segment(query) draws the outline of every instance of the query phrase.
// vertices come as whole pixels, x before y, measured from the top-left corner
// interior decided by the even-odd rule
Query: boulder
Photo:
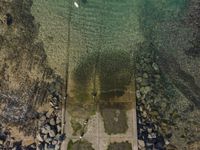
[[[137,83],[141,83],[142,81],[142,77],[137,77],[136,80]]]
[[[56,124],[60,124],[61,122],[61,118],[60,117],[56,117]]]
[[[49,150],[48,147],[47,143],[45,143],[44,148],[44,150]]]
[[[152,130],[152,128],[147,128],[147,132],[150,133],[152,133],[153,128]]]
[[[139,99],[141,98],[141,95],[139,90],[137,90],[136,93],[136,98]]]
[[[144,73],[143,76],[143,78],[147,79],[148,78],[148,74],[146,73]]]
[[[155,71],[159,71],[159,68],[157,64],[155,62],[154,64],[153,62],[152,67]]]
[[[146,95],[147,93],[151,91],[151,87],[149,86],[144,86],[146,87],[141,87],[140,90],[141,93]]]
[[[50,138],[48,138],[44,141],[49,144],[51,144],[49,143],[53,140]]]
[[[49,133],[50,138],[51,137],[55,137],[56,135],[54,130],[50,130]]]
[[[46,124],[45,126],[41,128],[41,133],[46,134],[48,134],[51,129],[49,125]]]
[[[58,141],[57,140],[53,140],[52,143],[52,145],[54,145],[58,144]]]
[[[53,118],[51,118],[49,123],[51,124],[49,125],[55,126],[56,124],[55,119]]]
[[[52,109],[51,107],[47,113],[46,112],[46,117],[49,118],[50,118],[54,111],[53,107]]]
[[[43,114],[40,118],[40,121],[43,122],[46,120],[46,116],[44,115]]]
[[[44,141],[40,134],[39,135],[38,133],[36,137],[38,141],[43,142]]]
[[[59,150],[60,149],[60,145],[58,144],[56,145],[55,146],[55,150]]]
[[[43,139],[45,140],[43,141],[46,141],[48,137],[47,135],[44,135]]]
[[[61,132],[61,126],[59,125],[57,125],[57,132]]]
[[[138,140],[138,147],[140,148],[144,148],[145,146],[145,144],[143,140]]]
[[[0,145],[3,145],[4,141],[2,140],[0,140]]]
[[[147,112],[145,110],[142,112],[142,116],[145,118],[147,118]]]

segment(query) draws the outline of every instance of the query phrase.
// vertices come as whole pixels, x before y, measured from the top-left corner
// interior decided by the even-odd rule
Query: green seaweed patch
[[[95,150],[92,148],[92,144],[85,140],[81,141],[82,140],[79,140],[75,142],[74,143],[71,139],[68,144],[67,150]]]

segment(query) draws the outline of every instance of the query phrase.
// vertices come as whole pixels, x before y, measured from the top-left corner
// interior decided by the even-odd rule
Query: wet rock
[[[145,118],[147,118],[147,112],[145,110],[142,112],[142,116]]]
[[[148,77],[149,77],[147,73],[144,73],[143,76],[143,78],[148,79]]]
[[[44,141],[49,144],[50,144],[52,140],[51,138],[48,138]]]
[[[155,62],[154,64],[153,62],[152,67],[155,71],[159,71],[159,68],[157,64]]]
[[[151,87],[149,86],[144,86],[146,87],[141,87],[140,90],[141,93],[146,95],[147,93],[151,91]]]
[[[158,135],[157,140],[155,144],[155,148],[159,149],[163,149],[163,148],[165,144],[164,138],[162,136],[159,136]]]
[[[142,81],[142,77],[137,77],[136,80],[137,83],[141,83]]]
[[[136,92],[136,98],[139,100],[141,97],[140,91],[138,89]]]

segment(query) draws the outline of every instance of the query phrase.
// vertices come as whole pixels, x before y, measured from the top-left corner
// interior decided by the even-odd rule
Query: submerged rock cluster
[[[137,109],[137,117],[138,137],[139,149],[156,149],[160,150],[171,149],[186,149],[190,148],[193,143],[198,143],[200,134],[198,129],[199,123],[199,117],[198,119],[199,112],[198,107],[195,106],[193,102],[185,96],[185,93],[182,93],[173,82],[177,80],[172,80],[168,74],[170,72],[164,72],[162,67],[161,69],[159,63],[159,56],[156,52],[155,47],[151,47],[147,48],[140,52],[137,58],[136,65],[136,87]]]
[[[166,117],[164,114],[166,109],[170,109],[170,106],[166,104],[166,102],[170,103],[169,98],[166,94],[165,88],[167,88],[167,83],[163,87],[162,82],[163,78],[160,70],[155,60],[154,53],[152,52],[140,52],[140,56],[138,56],[136,64],[136,84],[137,112],[137,119],[138,137],[138,141],[139,149],[148,150],[154,150],[152,149],[163,150],[171,143],[169,142],[172,135],[169,124],[172,125],[173,123],[171,116]]]

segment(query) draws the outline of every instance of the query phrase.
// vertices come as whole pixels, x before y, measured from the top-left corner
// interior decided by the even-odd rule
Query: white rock
[[[45,140],[43,141],[46,141],[48,137],[47,135],[44,135],[43,139]]]
[[[144,73],[143,76],[143,78],[147,79],[148,78],[148,74],[146,73]]]
[[[55,145],[55,150],[59,150],[60,148],[59,144]]]
[[[55,137],[55,132],[52,130],[49,131],[49,136],[51,137]]]
[[[143,111],[142,115],[145,119],[147,116],[147,112],[145,111]]]
[[[143,140],[138,140],[138,145],[140,148],[144,148],[145,146],[145,144]]]
[[[147,128],[148,133],[152,133],[152,128]]]
[[[51,123],[49,124],[53,126],[56,125],[54,118],[51,118],[49,123]]]
[[[43,142],[43,139],[40,134],[36,134],[38,135],[36,137],[38,141]]]
[[[47,113],[46,112],[46,117],[49,118],[50,118],[50,117],[54,111],[53,107],[52,109],[51,107]]]
[[[61,130],[61,126],[59,125],[57,125],[57,132],[60,132]]]
[[[46,143],[45,142],[44,150],[48,150],[48,147]]]
[[[136,80],[137,83],[141,83],[142,81],[142,77],[137,77]]]
[[[141,95],[139,90],[137,90],[136,93],[136,98],[139,99],[141,98]]]
[[[60,124],[61,123],[61,119],[58,117],[56,117],[56,124]]]
[[[76,2],[74,2],[75,7],[79,8],[79,4]]]
[[[59,142],[57,140],[53,140],[52,143],[52,145],[55,145]]]
[[[168,145],[171,143],[169,141],[165,139],[165,144]]]
[[[155,63],[154,64],[153,62],[152,67],[155,71],[158,71],[159,69],[158,65]]]

